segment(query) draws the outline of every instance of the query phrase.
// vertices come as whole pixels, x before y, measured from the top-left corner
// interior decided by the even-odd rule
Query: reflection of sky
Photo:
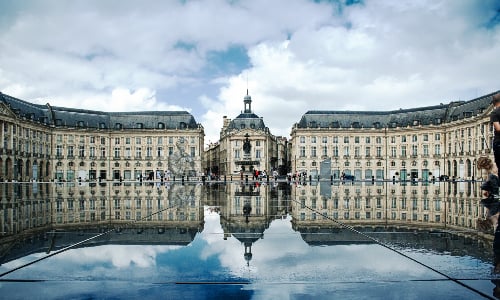
[[[9,274],[6,279],[41,279],[71,282],[67,293],[79,291],[84,286],[98,294],[104,284],[108,290],[114,288],[138,290],[141,283],[149,286],[149,292],[154,293],[158,285],[171,284],[178,282],[251,282],[252,286],[244,285],[243,290],[256,290],[255,298],[280,298],[284,295],[323,295],[322,292],[335,291],[341,294],[354,290],[361,285],[369,289],[375,289],[380,297],[385,296],[381,291],[387,288],[396,289],[411,286],[422,289],[420,280],[444,279],[440,275],[396,253],[376,244],[364,244],[321,246],[309,246],[301,237],[300,233],[293,230],[290,217],[274,220],[264,234],[264,238],[256,241],[252,246],[253,257],[248,266],[244,258],[245,246],[233,236],[224,241],[219,215],[206,209],[204,230],[187,246],[123,245],[108,245],[73,249]],[[477,276],[486,274],[473,274],[476,270],[489,271],[489,266],[485,263],[470,257],[457,257],[418,250],[403,249],[406,254],[440,269],[459,275],[464,271]],[[2,265],[0,271],[3,272],[46,255],[40,252]],[[0,287],[7,295],[15,290],[11,284],[1,283]],[[53,281],[43,285],[49,294],[51,288],[60,289]],[[68,296],[59,290],[51,292]],[[450,288],[459,288],[449,281]]]

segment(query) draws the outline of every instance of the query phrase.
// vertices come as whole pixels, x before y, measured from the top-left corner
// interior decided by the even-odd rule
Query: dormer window
[[[441,118],[436,118],[434,121],[434,123],[438,125],[439,124],[441,124]]]
[[[158,125],[158,129],[164,129],[165,128],[165,124],[161,122],[159,122]]]
[[[101,129],[105,129],[106,128],[106,124],[104,122],[100,122],[102,123],[99,123],[99,128]]]
[[[144,126],[143,123],[136,123],[136,129],[143,129]]]
[[[181,130],[182,129],[185,129],[187,126],[188,125],[184,122],[180,122],[179,126]]]
[[[122,124],[120,123],[116,123],[115,125],[115,129],[121,130],[122,128]]]
[[[335,128],[339,128],[340,126],[339,122],[338,121],[334,121],[333,123],[332,121],[332,127]]]
[[[84,127],[84,121],[78,121],[77,123],[77,127]]]
[[[414,120],[413,122],[413,126],[419,126],[420,125],[420,121],[418,120]]]

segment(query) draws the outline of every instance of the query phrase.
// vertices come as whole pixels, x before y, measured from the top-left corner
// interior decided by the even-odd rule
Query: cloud
[[[235,118],[243,108],[243,97],[248,86],[253,101],[252,107],[275,135],[288,136],[292,126],[309,109],[339,110],[388,110],[446,103],[453,100],[467,100],[499,89],[495,71],[500,67],[497,57],[500,50],[499,4],[495,0],[482,1],[480,5],[473,1],[368,1],[347,5],[342,1],[279,0],[275,1],[150,1],[140,5],[133,1],[32,1],[15,4],[9,3],[1,5],[8,16],[0,21],[0,90],[17,98],[60,106],[108,110],[118,107],[124,110],[151,109],[158,110],[179,108],[190,111],[205,127],[207,141],[217,141],[223,117]]]

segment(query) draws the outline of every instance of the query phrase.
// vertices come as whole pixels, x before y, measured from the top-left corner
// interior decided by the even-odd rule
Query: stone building
[[[354,175],[356,179],[385,179],[408,180],[412,179],[429,180],[445,175],[451,178],[470,179],[477,177],[475,165],[476,159],[482,155],[490,155],[493,131],[489,121],[489,114],[492,109],[491,100],[493,93],[467,101],[460,101],[426,107],[388,111],[309,111],[304,114],[299,122],[293,125],[291,136],[291,163],[293,172],[305,173],[314,178],[338,178],[343,174]]]
[[[105,112],[59,107],[54,107],[49,104],[43,105],[34,104],[0,93],[0,128],[2,143],[0,150],[0,178],[7,180],[62,180],[67,181],[84,180],[133,180],[152,177],[156,179],[167,174],[171,176],[194,176],[201,172],[204,140],[204,129],[201,124],[197,123],[192,115],[184,111],[118,112]]]
[[[244,98],[244,109],[236,118],[232,120],[224,116],[223,121],[223,126],[220,133],[220,141],[207,149],[207,156],[213,159],[211,163],[212,171],[215,169],[219,175],[240,176],[243,174],[251,176],[254,171],[266,171],[270,176],[272,171],[278,168],[279,160],[278,155],[284,151],[278,149],[278,140],[275,136],[271,134],[268,127],[266,127],[262,118],[253,113],[251,105],[252,101],[248,91]],[[284,144],[280,138],[280,145]]]

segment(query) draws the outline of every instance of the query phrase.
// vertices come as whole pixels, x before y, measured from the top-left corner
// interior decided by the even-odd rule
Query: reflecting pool
[[[475,221],[484,213],[480,204],[480,182],[445,182],[427,183],[322,181],[318,182],[258,182],[167,183],[153,182],[80,183],[0,183],[0,295],[6,299],[94,299],[179,298],[218,299],[222,298],[261,299],[345,298],[350,299],[497,299],[496,285],[500,286],[500,276],[493,271],[493,232],[478,232]]]

